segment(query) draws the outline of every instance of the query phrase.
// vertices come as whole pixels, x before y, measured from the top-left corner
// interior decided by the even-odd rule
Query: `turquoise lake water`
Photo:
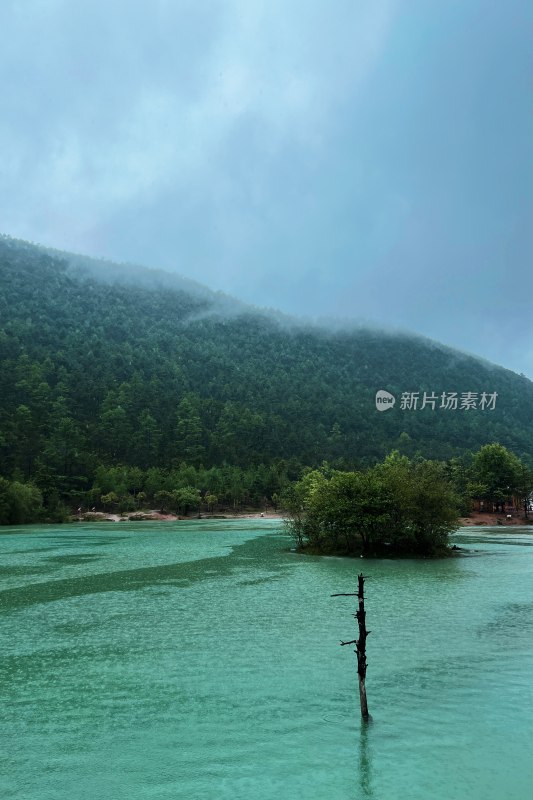
[[[0,797],[15,800],[175,800],[358,800],[530,800],[533,792],[533,528],[504,533],[497,529],[462,529],[453,539],[472,552],[460,558],[436,561],[349,560],[300,556],[289,551],[291,543],[279,521],[238,520],[3,528],[0,532]],[[360,724],[355,654],[338,641],[356,637],[351,598],[330,598],[331,593],[354,591],[359,570],[367,574],[368,663],[367,689],[372,722]]]

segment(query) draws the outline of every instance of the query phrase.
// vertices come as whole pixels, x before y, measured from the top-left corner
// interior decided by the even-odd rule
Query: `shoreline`
[[[146,522],[153,521],[158,522],[165,521],[170,522],[199,520],[221,520],[244,519],[284,519],[284,515],[278,511],[253,511],[209,513],[205,512],[185,516],[171,513],[163,513],[153,509],[120,514],[101,512],[84,512],[80,514],[73,514],[69,522]]]
[[[171,522],[205,520],[212,520],[265,519],[279,521],[287,521],[287,514],[280,510],[270,510],[266,511],[252,510],[234,512],[226,510],[218,513],[206,512],[186,516],[172,513],[165,513],[152,509],[139,511],[132,511],[122,514],[98,511],[89,511],[72,514],[66,519],[56,521],[50,520],[40,520],[35,522],[43,524],[73,524],[85,522],[102,523],[141,522]],[[527,519],[515,514],[509,519],[504,514],[474,512],[468,517],[458,517],[458,526],[455,531],[466,528],[489,527],[501,531],[507,528],[533,528],[533,515]]]
[[[153,521],[157,522],[166,521],[170,522],[200,520],[269,519],[282,520],[287,517],[283,512],[270,510],[261,512],[260,510],[231,512],[233,511],[209,512],[185,516],[171,513],[166,513],[153,509],[139,511],[127,512],[123,514],[102,512],[98,511],[71,515],[70,522],[148,522]],[[526,519],[516,514],[512,515],[511,519],[507,519],[506,515],[499,513],[474,512],[468,517],[459,517],[459,527],[522,527],[533,526],[533,514],[531,519]]]
[[[476,512],[472,512],[469,517],[459,517],[460,527],[467,527],[479,526],[498,527],[533,526],[533,514],[531,519],[526,519],[522,516],[516,513],[511,515],[511,519],[507,519],[507,515],[500,513]]]

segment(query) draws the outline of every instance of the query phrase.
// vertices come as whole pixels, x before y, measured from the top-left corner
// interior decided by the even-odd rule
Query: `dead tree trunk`
[[[341,646],[352,644],[356,645],[357,665],[359,689],[361,713],[363,719],[368,720],[370,715],[368,709],[366,690],[366,671],[367,667],[366,652],[366,638],[370,632],[366,628],[366,614],[364,604],[364,583],[365,579],[362,573],[358,576],[358,593],[350,593],[336,594],[331,596],[354,596],[358,598],[359,604],[358,611],[353,616],[357,619],[359,631],[359,639],[346,642],[341,642]]]
[[[363,719],[368,719],[369,715],[367,702],[366,689],[366,671],[367,667],[366,652],[366,640],[368,633],[366,626],[366,614],[364,604],[364,577],[361,573],[358,577],[358,593],[359,607],[355,616],[358,622],[359,632],[359,638],[356,643],[356,651],[358,666],[358,673],[360,697],[361,712]]]

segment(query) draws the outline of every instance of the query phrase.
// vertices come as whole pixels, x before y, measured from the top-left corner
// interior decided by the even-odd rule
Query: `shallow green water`
[[[241,520],[2,529],[0,535],[0,690],[2,706],[0,766],[0,797],[28,800],[156,799],[353,800],[360,798],[416,800],[527,800],[533,793],[533,528],[519,534],[485,530],[461,531],[455,539],[477,553],[444,561],[368,561],[305,557],[288,552],[291,543],[277,522]],[[373,722],[360,727],[354,652],[337,644],[355,635],[350,598],[330,598],[334,591],[352,591],[361,566],[368,576],[368,696]]]

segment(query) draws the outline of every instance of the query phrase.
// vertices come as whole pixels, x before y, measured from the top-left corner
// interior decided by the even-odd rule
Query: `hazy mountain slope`
[[[533,384],[522,376],[415,336],[389,334],[367,329],[334,333],[280,321],[228,299],[178,279],[138,268],[126,279],[110,281],[113,269],[106,263],[103,274],[72,257],[70,264],[35,246],[0,238],[0,472],[11,476],[16,469],[26,477],[35,474],[91,476],[98,463],[124,463],[147,468],[154,465],[167,467],[184,461],[193,464],[269,464],[281,458],[297,464],[316,464],[325,459],[344,464],[366,463],[381,457],[393,447],[430,457],[447,458],[496,439],[531,461],[533,457]],[[498,392],[495,410],[400,410],[400,392]],[[375,391],[384,388],[398,396],[395,408],[385,413],[375,411]],[[115,268],[123,276],[125,267]]]

